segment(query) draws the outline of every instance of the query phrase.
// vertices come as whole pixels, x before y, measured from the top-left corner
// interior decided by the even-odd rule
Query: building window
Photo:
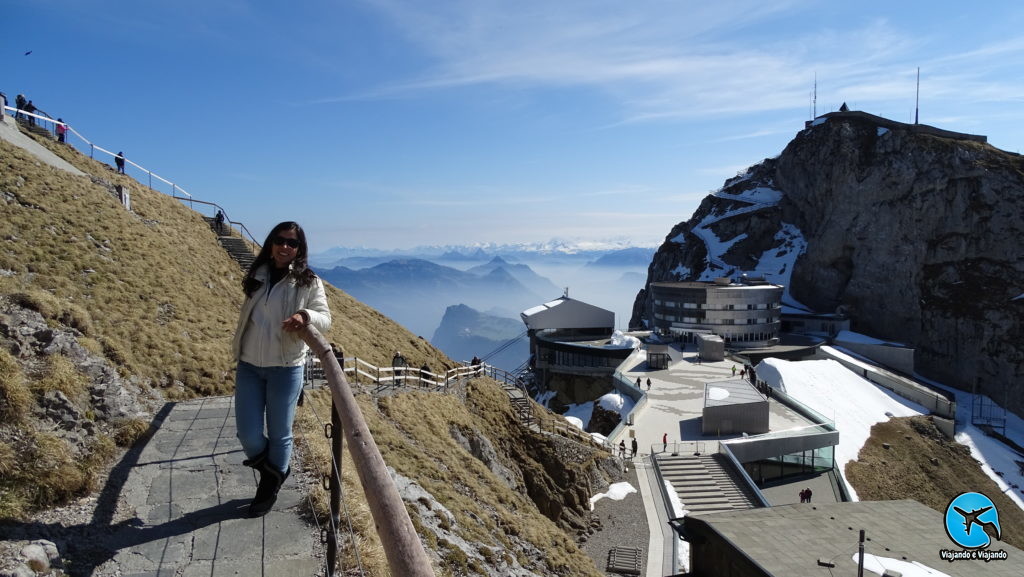
[[[696,303],[692,303],[686,302],[688,303],[683,303],[683,308],[688,309],[696,309],[698,308]]]

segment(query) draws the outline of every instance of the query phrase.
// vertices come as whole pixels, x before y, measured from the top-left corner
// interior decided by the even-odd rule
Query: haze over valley
[[[634,247],[612,244],[602,247],[585,247],[558,240],[541,245],[512,245],[419,247],[397,251],[336,247],[310,257],[310,262],[326,280],[395,320],[417,335],[430,340],[458,361],[485,355],[526,330],[518,315],[524,310],[560,297],[568,290],[569,296],[615,312],[616,328],[626,329],[630,318],[633,300],[646,279],[646,270],[655,251],[654,247]],[[510,371],[525,360],[526,344],[514,347],[488,362]],[[456,316],[443,323],[447,309],[460,305],[473,309],[471,314],[460,308]],[[481,325],[465,324],[470,320],[489,319]]]

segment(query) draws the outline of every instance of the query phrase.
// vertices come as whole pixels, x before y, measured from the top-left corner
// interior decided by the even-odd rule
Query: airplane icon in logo
[[[976,524],[991,538],[997,540],[1001,540],[1001,535],[999,527],[994,523],[990,521],[979,521],[978,517],[994,507],[989,506],[974,510],[968,513],[959,507],[953,506],[954,511],[963,517],[966,533],[970,536],[972,526]]]

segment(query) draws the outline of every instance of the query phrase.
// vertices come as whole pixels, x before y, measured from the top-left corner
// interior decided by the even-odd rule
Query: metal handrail
[[[226,211],[219,204],[212,202],[200,200],[190,197],[182,197],[174,195],[171,195],[172,198],[179,200],[187,201],[190,203],[197,203],[212,206],[224,213],[225,217],[225,222],[229,225],[235,225],[239,229],[240,235],[243,232],[248,236],[250,241],[256,246],[257,250],[262,247],[259,242],[248,230],[242,222],[229,219]]]
[[[307,325],[297,333],[319,359],[332,394],[334,413],[338,416],[378,534],[385,545],[384,549],[391,574],[412,577],[435,577],[433,569],[397,489],[363,416],[334,353],[327,341],[314,326]]]
[[[212,202],[197,200],[192,195],[175,183],[160,176],[133,161],[123,158],[126,164],[134,167],[147,174],[152,182],[154,178],[171,186],[173,191],[168,195],[173,198],[191,203],[198,203],[213,206],[225,213],[227,224],[235,226],[240,230],[240,236],[243,232],[256,247],[261,247],[260,243],[242,222],[227,219],[227,211],[217,204]],[[29,116],[49,124],[65,126],[70,133],[75,135],[90,147],[90,159],[96,150],[108,154],[116,159],[117,154],[94,144],[78,132],[68,123],[58,121],[48,116],[28,112],[9,106],[3,108],[13,112],[13,116],[18,115]],[[147,186],[153,190],[151,181]],[[178,196],[179,192],[186,196]]]
[[[58,122],[50,117],[29,112],[8,106],[4,108],[14,111],[17,116],[29,116],[47,123],[51,123],[55,125],[60,124],[66,127],[69,133],[76,136],[89,146],[90,150],[90,158],[92,158],[95,151],[98,150],[115,158],[119,155],[118,154],[98,146],[90,141],[78,132],[69,124],[65,122]],[[172,190],[171,196],[177,196],[176,193],[181,192],[191,199],[192,195],[175,183],[164,178],[156,174],[142,166],[124,157],[125,163],[134,167],[147,174],[151,180],[154,178],[171,186]],[[152,189],[152,181],[148,187]]]

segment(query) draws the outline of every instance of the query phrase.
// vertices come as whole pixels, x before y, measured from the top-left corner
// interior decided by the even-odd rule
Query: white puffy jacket
[[[298,286],[291,276],[282,279],[272,287],[269,286],[269,265],[263,265],[252,276],[263,283],[242,305],[233,343],[233,356],[236,361],[240,360],[260,367],[281,366],[296,366],[304,364],[307,345],[294,333],[285,333],[281,326],[282,321],[299,311],[305,311],[311,324],[324,333],[331,325],[331,315],[322,281],[317,277],[307,286]]]

